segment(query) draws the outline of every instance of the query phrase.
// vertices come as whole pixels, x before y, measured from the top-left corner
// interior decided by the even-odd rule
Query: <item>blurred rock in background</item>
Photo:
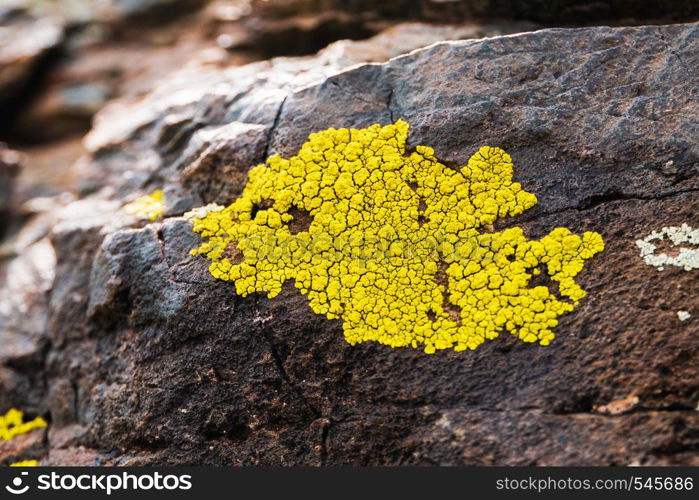
[[[687,21],[699,15],[699,4],[691,0],[649,1],[593,1],[575,0],[548,2],[537,0],[484,1],[444,0],[400,0],[381,2],[361,0],[152,0],[137,2],[119,0],[8,0],[0,12],[0,79],[0,137],[28,144],[50,141],[85,132],[93,115],[109,100],[115,97],[135,97],[148,90],[165,75],[195,59],[204,59],[227,66],[278,56],[313,54],[334,41],[345,39],[366,39],[398,24],[398,30],[383,32],[382,43],[391,46],[391,56],[440,39],[477,38],[527,30],[537,26],[572,26],[603,22],[611,25]],[[414,24],[406,31],[399,26],[409,21],[429,24]]]

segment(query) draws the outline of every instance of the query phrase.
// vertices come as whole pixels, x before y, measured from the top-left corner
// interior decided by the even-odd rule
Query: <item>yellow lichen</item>
[[[10,464],[11,467],[30,467],[37,466],[38,464],[38,460],[26,460],[17,462]]]
[[[153,221],[163,214],[164,210],[164,199],[163,190],[157,189],[151,193],[141,197],[123,207],[126,212],[135,216]]]
[[[12,407],[4,416],[0,414],[0,441],[7,441],[36,429],[46,427],[48,423],[41,417],[37,417],[30,421],[26,422],[23,421],[23,412]]]
[[[579,236],[559,227],[538,241],[527,240],[518,226],[497,232],[479,232],[502,217],[520,214],[538,201],[513,180],[512,158],[501,149],[484,146],[456,171],[439,162],[430,147],[420,146],[406,154],[408,124],[401,120],[387,126],[374,125],[364,129],[331,129],[312,134],[296,156],[286,159],[276,155],[251,170],[242,196],[228,207],[205,211],[193,219],[194,229],[205,241],[192,254],[204,254],[211,262],[209,270],[215,278],[234,281],[237,292],[244,296],[254,292],[265,292],[271,298],[279,294],[285,281],[290,280],[308,297],[312,310],[329,318],[342,318],[345,338],[350,344],[373,340],[392,347],[423,346],[427,354],[439,349],[469,350],[507,330],[526,342],[550,343],[560,315],[571,310],[586,293],[573,281],[587,259],[603,249],[602,236],[591,231]],[[541,265],[558,287],[559,299],[545,286],[530,286]]]

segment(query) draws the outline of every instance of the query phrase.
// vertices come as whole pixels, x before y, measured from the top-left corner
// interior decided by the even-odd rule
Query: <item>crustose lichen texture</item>
[[[35,429],[46,427],[47,423],[41,416],[37,417],[30,421],[25,422],[23,412],[12,407],[6,414],[0,416],[0,441],[6,441],[11,440],[20,435],[25,434]]]
[[[153,221],[163,214],[164,210],[164,194],[162,190],[158,189],[151,193],[143,196],[124,206],[123,209],[128,213],[135,216]]]
[[[511,157],[501,149],[484,146],[459,170],[447,167],[435,157],[433,149],[423,146],[407,151],[408,124],[401,120],[387,126],[374,125],[364,129],[331,129],[312,134],[296,156],[286,159],[276,155],[251,170],[241,197],[228,207],[211,205],[189,212],[195,229],[205,241],[192,254],[204,254],[211,262],[209,270],[215,278],[233,281],[239,295],[265,291],[270,298],[277,296],[288,279],[306,296],[314,313],[342,319],[345,338],[351,345],[371,340],[393,347],[411,346],[432,354],[437,349],[471,350],[505,330],[528,342],[551,343],[559,315],[572,310],[585,293],[573,280],[583,267],[584,261],[603,249],[602,236],[590,231],[580,236],[558,227],[540,240],[527,240],[521,228],[513,227],[495,233],[490,226],[497,218],[517,215],[536,204],[537,198],[514,181]],[[536,286],[532,279],[543,271],[558,285],[560,298],[545,286]]]

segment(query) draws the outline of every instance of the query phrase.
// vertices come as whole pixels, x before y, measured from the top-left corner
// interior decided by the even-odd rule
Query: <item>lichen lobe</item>
[[[556,228],[540,240],[527,240],[519,227],[484,233],[478,230],[502,217],[517,215],[537,204],[536,197],[513,180],[513,161],[502,149],[484,146],[458,171],[447,167],[436,158],[433,149],[422,145],[406,154],[408,123],[400,120],[388,126],[374,125],[364,129],[330,129],[312,134],[296,156],[286,159],[276,155],[251,170],[241,197],[227,207],[201,211],[191,218],[195,229],[205,241],[192,253],[205,255],[211,262],[209,270],[218,279],[233,281],[239,295],[265,291],[270,298],[277,296],[288,279],[306,296],[313,311],[331,318],[342,318],[345,338],[351,345],[371,340],[393,347],[422,347],[428,354],[440,349],[470,350],[508,330],[526,342],[551,343],[560,314],[571,311],[586,294],[573,280],[583,267],[584,261],[603,249],[602,236],[591,231],[578,236],[563,228]],[[550,279],[558,283],[558,298],[545,286],[530,287],[530,280],[541,265],[546,269]],[[243,256],[234,263],[229,259],[231,244]]]

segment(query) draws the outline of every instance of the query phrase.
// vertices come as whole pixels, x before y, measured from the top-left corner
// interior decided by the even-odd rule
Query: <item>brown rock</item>
[[[51,449],[46,457],[40,461],[40,466],[72,466],[76,467],[83,466],[90,466],[113,465],[105,461],[104,457],[98,451],[83,447],[72,447],[64,449]]]
[[[0,441],[0,461],[4,465],[20,461],[35,459],[41,456],[45,453],[45,437],[46,429],[37,429],[26,434],[20,435],[8,441]]]

